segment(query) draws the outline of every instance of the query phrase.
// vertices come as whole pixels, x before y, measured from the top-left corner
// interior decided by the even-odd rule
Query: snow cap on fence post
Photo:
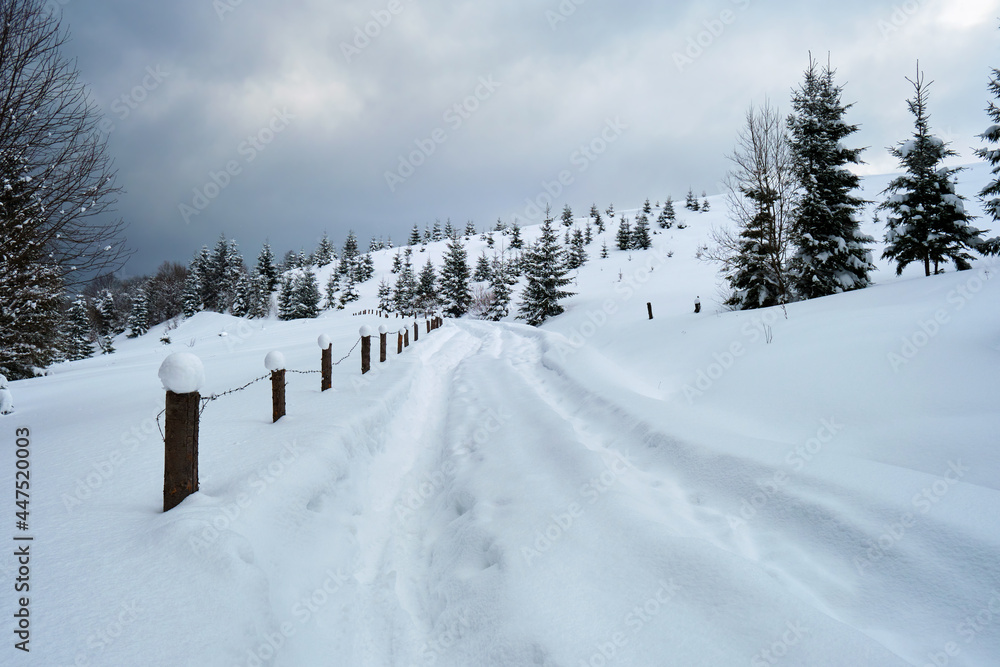
[[[167,356],[160,365],[158,376],[165,390],[178,394],[185,394],[199,391],[204,383],[205,377],[204,368],[200,358],[189,352],[177,352]]]
[[[286,367],[286,361],[284,355],[279,351],[269,351],[265,357],[264,364],[267,370],[272,371],[284,370]]]
[[[328,335],[324,333],[319,336],[317,340],[318,346],[322,349],[327,349],[331,344],[331,340]]]

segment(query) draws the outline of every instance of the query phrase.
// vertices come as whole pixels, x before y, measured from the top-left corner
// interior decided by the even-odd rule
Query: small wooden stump
[[[332,343],[330,346],[322,350],[321,367],[321,391],[325,391],[332,388]]]
[[[285,369],[280,369],[271,371],[272,399],[272,423],[277,421],[286,414],[285,403]]]
[[[371,361],[370,362],[371,352],[371,336],[363,336],[361,339],[361,371],[363,375],[370,371]]]
[[[165,410],[165,455],[163,501],[163,511],[166,512],[180,504],[186,497],[199,490],[198,473],[198,446],[200,394],[196,392],[178,394],[167,390]]]
[[[413,338],[414,342],[417,342],[419,337],[419,324],[415,321],[413,328],[414,332],[414,336]]]
[[[653,318],[653,314],[652,309],[651,302],[647,302],[648,319],[652,320]]]

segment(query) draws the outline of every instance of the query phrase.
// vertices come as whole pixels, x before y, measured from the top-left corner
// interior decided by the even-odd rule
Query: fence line
[[[189,495],[198,490],[198,457],[200,417],[210,402],[247,389],[258,382],[270,378],[272,382],[272,422],[278,421],[285,413],[285,373],[322,374],[321,391],[331,388],[332,367],[347,361],[360,343],[362,347],[362,375],[370,370],[371,339],[375,334],[366,326],[361,328],[359,337],[345,356],[335,362],[330,361],[332,345],[324,333],[318,340],[322,351],[320,370],[284,369],[283,355],[271,353],[265,362],[271,372],[251,380],[244,385],[202,397],[197,389],[186,393],[175,393],[167,389],[165,408],[156,415],[156,422],[164,441],[165,451],[164,484],[164,512],[168,511],[182,502]],[[386,361],[386,338],[389,332],[381,325],[378,332],[380,339],[380,362]],[[437,315],[426,319],[426,333],[439,328],[444,321]],[[409,325],[397,331],[401,338],[397,353],[409,344]],[[414,342],[419,338],[419,321],[413,324]],[[162,371],[174,355],[169,355],[160,367]],[[362,313],[381,315],[381,311],[369,310]],[[281,361],[272,365],[272,355]],[[164,426],[160,427],[160,418],[165,415]],[[193,360],[201,368],[200,362],[195,356]],[[189,353],[174,353],[192,357]]]

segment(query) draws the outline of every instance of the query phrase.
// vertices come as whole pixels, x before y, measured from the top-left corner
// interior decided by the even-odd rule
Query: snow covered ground
[[[910,270],[897,280],[883,262],[872,289],[761,311],[731,314],[717,307],[715,268],[694,258],[713,224],[724,223],[724,202],[715,197],[710,213],[678,212],[690,227],[656,235],[653,250],[598,257],[601,238],[591,247],[566,314],[537,329],[510,322],[449,321],[362,378],[357,350],[334,371],[333,391],[320,393],[318,375],[289,374],[286,417],[272,425],[268,381],[208,403],[201,423],[200,492],[162,514],[163,447],[155,420],[165,398],[156,372],[167,353],[196,353],[206,368],[203,394],[222,392],[264,375],[267,352],[282,351],[290,370],[317,370],[320,333],[331,337],[335,360],[353,348],[361,325],[399,327],[407,322],[329,311],[307,322],[248,321],[206,312],[180,324],[161,345],[162,325],[138,340],[116,339],[117,354],[58,366],[50,376],[11,383],[15,412],[0,419],[4,443],[0,479],[10,506],[8,535],[14,536],[14,429],[31,431],[31,653],[14,650],[17,564],[9,551],[0,561],[0,607],[8,629],[0,663],[42,665],[592,665],[1000,665],[1000,289],[996,262],[927,279]],[[383,252],[356,308],[370,307],[392,255]],[[472,262],[486,244],[475,239],[469,247]],[[443,243],[426,249],[439,264]]]

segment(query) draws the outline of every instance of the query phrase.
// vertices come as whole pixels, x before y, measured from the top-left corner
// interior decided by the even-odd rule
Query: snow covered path
[[[557,358],[574,353],[562,337],[517,326],[465,322],[449,325],[413,349],[420,362],[404,381],[408,389],[379,433],[363,445],[372,454],[368,467],[355,466],[329,503],[350,497],[355,514],[348,523],[355,542],[338,564],[344,580],[316,623],[288,638],[277,657],[278,665],[322,664],[325,656],[339,656],[339,665],[563,665],[598,664],[662,665],[666,656],[686,665],[773,664],[787,655],[791,663],[817,665],[908,665],[849,623],[848,613],[862,608],[864,593],[849,584],[853,564],[832,558],[824,539],[861,540],[848,525],[831,538],[824,522],[837,520],[836,512],[823,510],[827,497],[794,500],[785,489],[772,503],[803,502],[808,512],[782,536],[764,522],[737,531],[712,497],[736,498],[733,482],[747,475],[747,461],[699,452],[672,437],[650,400],[632,393],[616,378],[592,373],[603,364],[588,359],[589,382],[571,378]],[[294,584],[296,573],[286,567],[267,572],[272,594]],[[879,622],[881,604],[859,621]],[[382,391],[391,378],[376,378],[368,388]],[[775,555],[775,541],[787,544]]]
[[[202,419],[201,490],[169,513],[159,512],[163,449],[150,418],[163,404],[154,369],[169,349],[147,340],[108,358],[83,361],[70,372],[18,384],[19,421],[33,426],[39,444],[32,463],[47,474],[38,481],[37,609],[36,649],[30,665],[99,665],[153,665],[549,666],[651,665],[991,665],[1000,653],[1000,515],[991,460],[995,387],[964,396],[969,413],[957,438],[955,423],[881,407],[880,419],[926,430],[933,449],[908,432],[891,438],[819,393],[763,425],[747,419],[721,387],[701,404],[665,396],[641,359],[658,348],[653,338],[619,346],[615,363],[564,334],[514,324],[453,320],[362,377],[354,366],[337,368],[333,392],[319,393],[315,376],[293,376],[288,385],[289,415],[271,425],[267,382],[209,405]],[[234,346],[216,333],[232,319],[203,313],[178,329],[203,359],[213,392],[245,383],[268,350],[282,347],[294,369],[315,363],[315,334],[333,329],[335,350],[351,348],[359,320],[348,318],[259,325]],[[674,358],[667,365],[693,377],[701,351],[724,349],[742,323],[705,318],[706,333],[686,345],[689,362]],[[756,388],[753,353],[797,355],[794,331],[779,328],[783,346],[753,348],[725,380]],[[821,314],[790,320],[828,329],[843,318]],[[77,398],[85,393],[120,410],[88,410]],[[861,405],[875,404],[884,388],[875,384]]]

